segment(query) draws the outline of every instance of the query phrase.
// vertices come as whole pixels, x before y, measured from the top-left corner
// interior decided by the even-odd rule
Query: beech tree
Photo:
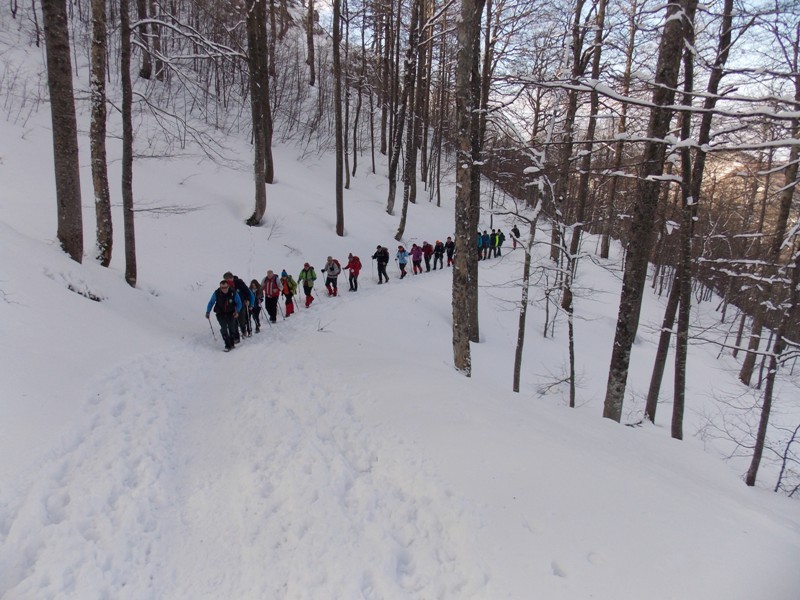
[[[666,18],[660,45],[647,136],[637,194],[631,225],[627,259],[625,266],[619,310],[606,391],[603,416],[619,422],[621,418],[631,350],[637,332],[643,292],[646,279],[649,254],[653,235],[653,224],[661,188],[658,178],[663,172],[666,150],[665,136],[669,131],[684,39],[684,28],[693,24],[685,22],[687,3],[696,4],[696,0],[669,0],[666,9]]]
[[[92,106],[90,132],[91,166],[95,199],[96,227],[96,244],[97,258],[103,266],[107,267],[111,262],[113,243],[113,230],[106,153],[106,90],[105,85],[106,75],[107,27],[105,0],[92,0],[92,33],[90,90]]]
[[[453,272],[453,333],[454,365],[457,370],[469,377],[472,371],[470,344],[476,334],[477,308],[473,298],[477,293],[478,280],[474,277],[471,261],[476,261],[474,244],[477,216],[477,210],[473,203],[473,186],[480,184],[476,176],[475,163],[478,157],[476,153],[477,123],[476,110],[479,105],[479,80],[476,87],[478,52],[480,37],[480,23],[483,6],[482,0],[462,0],[460,21],[458,25],[458,36],[459,46],[456,70],[456,113],[458,120],[456,168],[455,243],[456,250]]]
[[[133,140],[132,109],[133,87],[130,73],[131,67],[131,36],[130,9],[129,0],[120,0],[120,59],[122,98],[122,121],[123,129],[122,152],[122,174],[121,178],[125,251],[125,280],[132,287],[136,286],[138,273],[136,255],[134,216],[133,175]]]
[[[47,68],[53,135],[54,170],[56,185],[57,215],[58,222],[57,237],[64,251],[74,260],[80,263],[83,257],[83,233],[77,128],[72,80],[72,73],[66,4],[66,0],[41,0],[44,25]]]
[[[341,17],[340,12],[341,0],[333,0],[333,50],[334,105],[336,158],[335,179],[336,233],[339,237],[344,235],[344,207],[343,194],[344,156],[345,152],[343,134],[342,99],[342,68],[340,56],[341,32],[340,34]]]

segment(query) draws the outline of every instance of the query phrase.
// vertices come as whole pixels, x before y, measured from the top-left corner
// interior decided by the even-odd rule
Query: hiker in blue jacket
[[[223,279],[220,283],[218,288],[212,295],[207,305],[207,309],[205,315],[209,320],[212,309],[215,313],[220,327],[223,340],[225,344],[225,353],[234,348],[238,325],[237,321],[238,317],[242,310],[242,302],[238,293],[230,284],[228,280]]]
[[[402,245],[400,245],[396,254],[396,260],[398,264],[401,274],[400,279],[403,279],[406,275],[406,266],[408,262],[409,258],[409,254]]]

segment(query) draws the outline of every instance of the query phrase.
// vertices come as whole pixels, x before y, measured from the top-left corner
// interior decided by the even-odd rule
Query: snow
[[[600,418],[619,295],[620,259],[581,263],[576,292],[578,407],[569,410],[563,384],[567,352],[565,322],[558,321],[555,338],[543,338],[544,308],[538,287],[528,322],[521,394],[511,392],[522,254],[506,245],[504,257],[481,262],[481,343],[472,345],[474,377],[464,378],[452,369],[450,272],[446,269],[400,280],[392,263],[389,284],[378,286],[369,259],[378,243],[391,248],[399,217],[385,214],[385,165],[377,175],[366,173],[366,156],[345,197],[346,237],[334,235],[333,157],[303,155],[290,144],[275,147],[277,183],[268,187],[267,220],[259,229],[243,225],[252,208],[251,157],[245,138],[224,141],[233,168],[217,166],[195,149],[170,159],[138,159],[134,168],[137,215],[138,288],[125,285],[119,185],[114,184],[115,249],[110,270],[91,260],[94,222],[86,135],[80,139],[87,258],[79,266],[58,249],[47,107],[23,126],[3,119],[0,136],[5,141],[0,166],[0,452],[0,595],[3,600],[74,598],[145,599],[607,599],[794,600],[800,596],[800,512],[797,502],[772,493],[768,471],[754,490],[741,483],[742,462],[721,462],[721,447],[695,436],[719,394],[743,392],[735,382],[735,362],[712,346],[691,346],[685,441],[669,438],[670,384],[665,385],[656,426],[626,427]],[[226,269],[248,280],[285,268],[296,276],[305,260],[320,268],[328,254],[343,260],[350,251],[364,262],[358,293],[348,293],[346,276],[339,277],[340,297],[327,298],[318,279],[316,302],[248,339],[227,355],[204,319],[205,304]],[[638,422],[664,305],[648,292],[633,358],[624,421]],[[423,196],[409,210],[406,244],[452,236],[454,186],[450,181],[440,209]],[[788,380],[782,384],[782,411],[797,411],[797,388]],[[119,182],[119,161],[110,160],[111,182]],[[536,267],[545,266],[547,250],[537,248]],[[507,234],[514,221],[494,217]],[[597,240],[587,235],[583,250],[591,252]],[[70,289],[99,296],[97,303]]]

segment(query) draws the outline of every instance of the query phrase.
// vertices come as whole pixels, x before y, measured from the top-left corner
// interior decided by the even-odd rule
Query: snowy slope
[[[522,394],[511,392],[521,251],[481,264],[481,343],[473,346],[475,375],[469,380],[453,371],[450,332],[450,273],[437,271],[399,281],[392,264],[390,284],[377,287],[369,259],[377,243],[391,247],[398,218],[385,214],[386,177],[359,171],[346,195],[346,237],[334,236],[333,158],[303,157],[291,147],[277,147],[277,182],[268,188],[268,219],[260,229],[243,226],[251,208],[250,151],[243,140],[227,139],[229,165],[216,166],[196,151],[171,160],[137,160],[135,180],[139,282],[135,291],[124,284],[120,207],[115,205],[116,251],[111,270],[91,260],[94,223],[87,148],[82,146],[86,259],[81,266],[69,260],[54,242],[55,218],[47,110],[24,123],[0,122],[0,335],[0,598],[5,600],[61,598],[160,599],[612,599],[793,600],[800,596],[800,513],[797,502],[742,485],[737,465],[726,465],[693,436],[676,443],[664,426],[624,427],[600,418],[618,295],[619,264],[581,264],[582,293],[577,300],[579,408],[565,407],[566,389],[548,385],[563,376],[566,363],[565,324],[558,323],[555,338],[543,338],[541,291],[528,324]],[[204,318],[205,305],[224,270],[259,280],[269,268],[297,273],[305,260],[320,268],[328,254],[343,260],[351,250],[365,262],[360,291],[318,301],[224,354]],[[715,347],[692,347],[687,434],[697,431],[716,394],[735,387],[729,359],[716,360]],[[410,209],[405,245],[452,234],[452,186],[442,209],[423,199]],[[649,374],[661,304],[648,296],[632,369],[631,394],[642,394]],[[111,162],[111,181],[119,182],[118,162]],[[94,302],[68,288],[101,297]]]

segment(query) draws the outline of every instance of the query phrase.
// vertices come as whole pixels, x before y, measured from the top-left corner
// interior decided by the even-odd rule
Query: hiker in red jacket
[[[430,272],[431,268],[431,259],[434,253],[434,247],[426,241],[424,241],[422,247],[423,254],[425,265],[426,272]]]
[[[282,286],[278,277],[272,270],[268,270],[267,274],[262,283],[262,289],[264,296],[264,307],[268,315],[270,322],[275,323],[277,315],[277,303],[282,291]]]
[[[362,265],[359,257],[350,253],[348,256],[348,262],[344,269],[349,271],[349,284],[350,286],[349,291],[357,291],[358,287],[358,278]]]

